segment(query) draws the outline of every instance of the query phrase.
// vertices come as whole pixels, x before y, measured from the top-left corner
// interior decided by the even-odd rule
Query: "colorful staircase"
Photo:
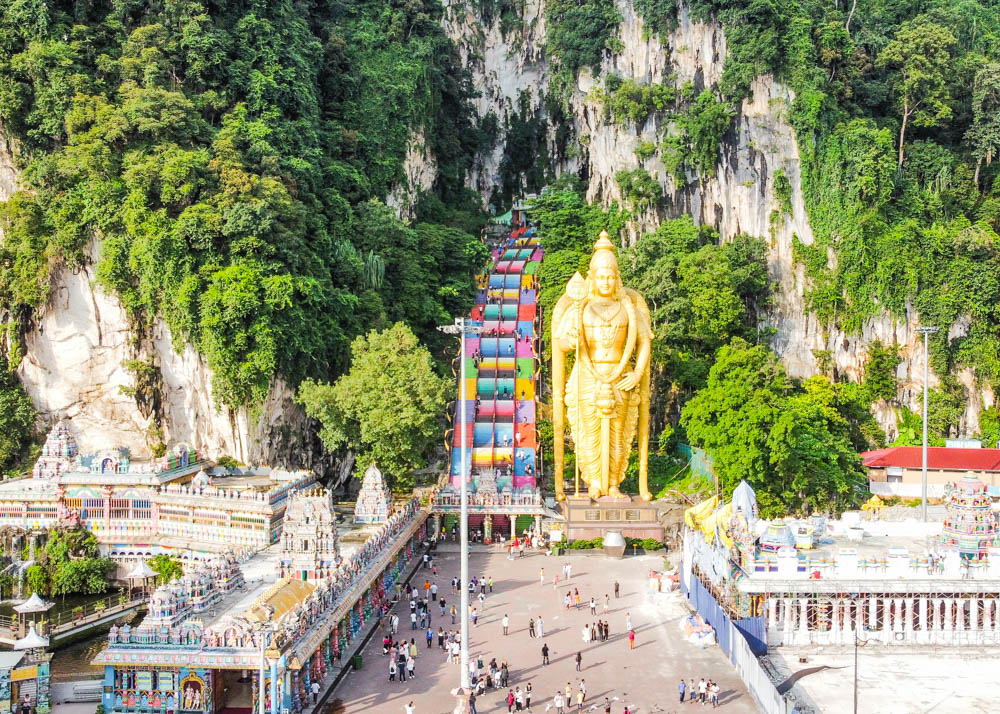
[[[518,227],[495,250],[487,273],[479,278],[479,289],[470,324],[483,327],[483,334],[465,338],[466,401],[462,403],[460,389],[454,412],[450,484],[460,488],[462,438],[472,451],[466,475],[475,491],[483,477],[494,473],[498,490],[535,488],[537,471],[536,458],[538,445],[535,424],[536,407],[535,394],[538,373],[537,344],[537,286],[535,275],[543,256],[535,228]],[[467,424],[464,435],[461,426],[461,412],[464,408]]]

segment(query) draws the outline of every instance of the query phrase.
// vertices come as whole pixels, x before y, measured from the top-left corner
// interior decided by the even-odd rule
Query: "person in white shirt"
[[[405,714],[414,714],[415,710],[414,704],[412,700],[408,704],[404,705]]]
[[[706,697],[707,685],[705,679],[701,678],[698,685],[699,697],[700,701],[704,704]]]
[[[561,693],[557,693],[554,698],[553,701],[556,710],[556,714],[564,714],[565,699]]]
[[[502,621],[503,634],[506,635],[508,634],[509,620],[507,614],[504,614]]]

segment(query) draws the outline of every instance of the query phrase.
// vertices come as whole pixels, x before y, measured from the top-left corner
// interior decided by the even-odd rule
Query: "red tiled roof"
[[[993,470],[1000,471],[1000,449],[928,447],[928,468],[935,469],[964,470]],[[895,466],[907,468],[920,468],[922,464],[922,448],[918,446],[903,446],[870,451],[861,453],[865,467],[882,467]]]

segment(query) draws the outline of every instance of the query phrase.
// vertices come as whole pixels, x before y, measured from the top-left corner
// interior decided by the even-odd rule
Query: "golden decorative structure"
[[[565,425],[567,418],[572,433],[577,466],[576,492],[579,496],[580,477],[585,482],[590,498],[623,496],[618,487],[623,481],[634,439],[638,432],[640,497],[649,501],[648,478],[651,320],[647,304],[639,293],[623,286],[612,244],[606,231],[602,231],[594,249],[586,279],[576,272],[552,312],[553,361],[552,365],[555,480],[558,501],[564,500],[563,463]],[[565,375],[567,353],[574,353],[575,361],[568,380]]]

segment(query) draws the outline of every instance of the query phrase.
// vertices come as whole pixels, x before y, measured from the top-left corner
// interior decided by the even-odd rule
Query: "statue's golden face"
[[[594,282],[598,295],[602,297],[610,297],[614,295],[617,283],[617,272],[610,266],[602,266],[597,268],[594,274]]]

